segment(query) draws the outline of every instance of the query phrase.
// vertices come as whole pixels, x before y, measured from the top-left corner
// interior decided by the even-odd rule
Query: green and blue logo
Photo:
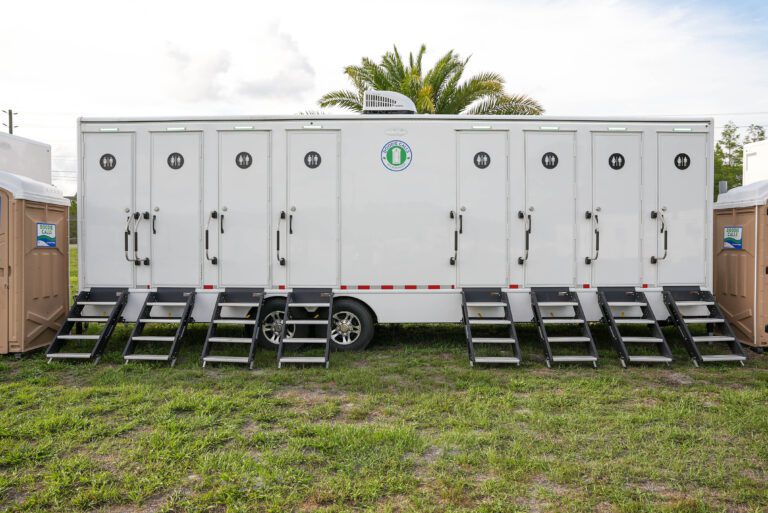
[[[56,225],[47,223],[37,223],[36,247],[41,248],[56,248]]]
[[[723,246],[724,249],[728,249],[743,250],[743,226],[733,226],[731,227],[724,227]]]
[[[408,144],[403,141],[397,140],[393,140],[385,144],[381,151],[381,160],[383,165],[389,170],[395,172],[403,171],[408,168],[412,161],[412,151]]]

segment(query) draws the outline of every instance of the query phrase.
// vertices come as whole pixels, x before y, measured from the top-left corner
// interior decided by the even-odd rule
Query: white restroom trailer
[[[670,318],[662,293],[664,286],[711,287],[712,247],[713,121],[709,119],[466,116],[395,114],[365,114],[349,116],[241,116],[153,118],[83,118],[79,120],[79,289],[127,288],[122,320],[136,322],[148,292],[168,288],[195,289],[190,321],[209,322],[219,291],[241,288],[264,288],[265,302],[305,288],[332,290],[334,301],[349,299],[365,306],[377,323],[457,323],[463,320],[462,291],[471,288],[499,288],[508,299],[514,322],[534,322],[530,291],[538,287],[560,287],[577,293],[587,322],[603,320],[597,292],[600,287],[627,287],[644,292],[657,319]],[[553,302],[543,316],[563,309]],[[84,312],[98,313],[99,305],[86,305]]]

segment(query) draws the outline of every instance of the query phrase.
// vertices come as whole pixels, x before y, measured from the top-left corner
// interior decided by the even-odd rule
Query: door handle
[[[224,214],[221,214],[220,217],[220,233],[223,234],[224,234]]]
[[[281,220],[285,220],[286,216],[286,211],[281,211],[279,220],[277,224],[276,239],[277,260],[281,266],[285,266],[286,262],[285,258],[280,258],[280,226]]]
[[[456,265],[458,253],[458,230],[454,229],[454,254],[449,260],[450,265]],[[450,210],[449,217],[451,219],[456,219],[456,214],[454,210]]]
[[[660,217],[661,221],[661,227],[659,233],[663,233],[664,237],[663,242],[663,248],[664,252],[662,257],[659,258],[653,255],[650,260],[652,264],[657,264],[658,262],[667,258],[668,250],[668,229],[666,223],[665,217],[663,212],[658,211],[651,211],[651,219],[656,219]]]
[[[157,234],[155,225],[156,219],[157,216],[153,214],[152,217],[152,234]]]
[[[463,234],[463,214],[459,214],[459,233],[462,234]]]
[[[131,231],[130,225],[131,223],[132,217],[130,214],[127,218],[127,222],[124,234],[124,245],[125,259],[129,262],[134,262],[135,260],[130,258],[128,253],[129,251],[129,242]]]
[[[522,211],[518,211],[518,218],[520,219],[527,220],[527,225],[525,229],[525,245],[524,256],[518,258],[518,265],[524,265],[527,260],[529,256],[530,240],[530,235],[532,231],[532,218],[531,214],[526,214]]]
[[[595,237],[595,252],[594,257],[585,257],[585,264],[589,265],[598,259],[600,246],[599,216],[598,214],[594,214],[590,211],[585,212],[585,218],[588,219],[594,218],[594,223],[595,227],[594,231]]]
[[[217,265],[218,259],[216,256],[212,257],[209,256],[209,229],[211,221],[218,218],[218,212],[214,210],[210,214],[206,227],[205,232],[205,253],[206,259],[210,261],[213,265]]]
[[[289,217],[289,234],[293,234],[292,222],[293,220],[293,214],[290,214]]]
[[[150,213],[145,211],[144,213],[135,212],[134,215],[135,222],[134,227],[134,257],[135,265],[139,266],[143,263],[145,265],[150,265],[150,260],[148,257],[143,259],[138,255],[139,247],[139,237],[138,228],[142,219],[148,220],[150,217]]]

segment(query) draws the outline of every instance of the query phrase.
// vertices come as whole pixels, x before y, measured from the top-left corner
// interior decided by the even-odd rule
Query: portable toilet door
[[[5,172],[0,172],[0,258],[0,322],[0,354],[20,353],[46,346],[50,343],[65,319],[69,308],[68,214],[69,202],[53,186]]]

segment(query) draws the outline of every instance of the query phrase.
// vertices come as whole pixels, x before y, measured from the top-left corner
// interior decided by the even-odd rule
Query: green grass
[[[676,333],[666,330],[678,358],[672,366],[620,368],[602,327],[595,327],[602,359],[599,369],[573,365],[546,370],[533,326],[521,326],[525,363],[520,367],[471,369],[468,365],[460,326],[391,326],[378,328],[373,345],[364,353],[333,353],[331,368],[275,368],[274,354],[261,349],[255,371],[226,366],[202,369],[198,362],[205,327],[192,326],[176,367],[148,364],[121,365],[121,351],[129,329],[118,328],[100,365],[46,362],[40,352],[21,359],[0,358],[0,509],[7,511],[203,512],[234,511],[396,511],[431,512],[594,511],[647,512],[767,511],[768,503],[768,360],[752,354],[745,368],[724,364],[694,370],[683,353]]]

